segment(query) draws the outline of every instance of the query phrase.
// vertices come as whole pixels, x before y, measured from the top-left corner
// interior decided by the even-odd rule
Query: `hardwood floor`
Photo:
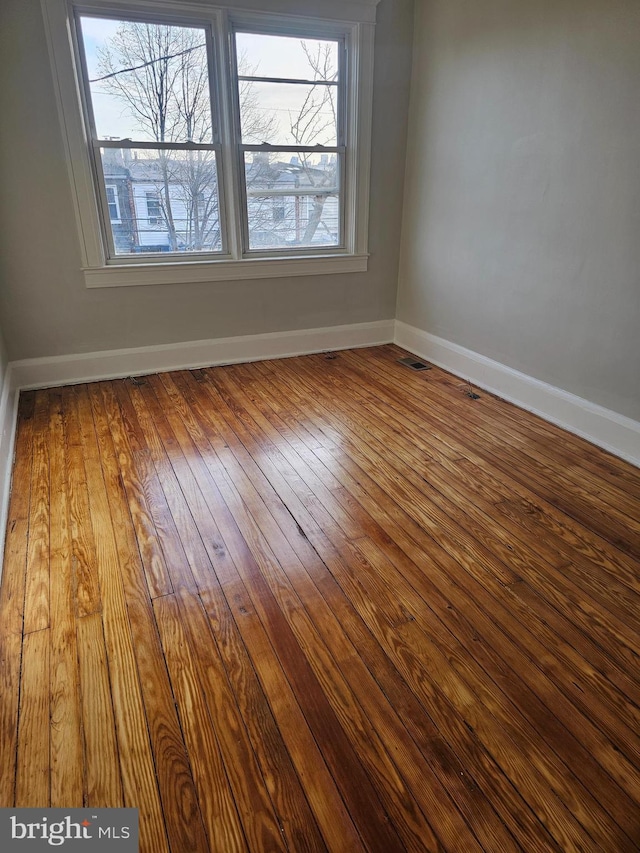
[[[0,806],[131,806],[139,808],[143,853],[202,851],[455,851],[630,851],[640,849],[640,470],[486,393],[470,400],[462,381],[438,369],[416,373],[397,363],[404,351],[382,347],[22,393],[0,604]]]

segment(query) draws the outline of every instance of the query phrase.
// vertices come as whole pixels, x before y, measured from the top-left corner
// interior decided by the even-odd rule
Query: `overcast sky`
[[[261,76],[312,79],[314,75],[303,49],[299,38],[239,33],[237,37],[237,52],[245,57],[251,74]],[[252,84],[260,104],[269,114],[274,116],[280,128],[278,135],[268,141],[289,144],[293,142],[288,129],[292,117],[297,116],[309,88],[304,85],[263,83]],[[92,99],[97,128],[99,137],[144,139],[123,103],[113,96],[101,91],[100,84],[92,84]],[[90,80],[99,76],[97,52],[116,32],[120,22],[91,16],[81,16],[81,26]],[[324,144],[335,144],[335,133],[318,141]],[[306,43],[313,53],[319,42],[307,38]],[[334,65],[337,65],[337,43],[333,42]],[[205,41],[204,29],[201,41]]]

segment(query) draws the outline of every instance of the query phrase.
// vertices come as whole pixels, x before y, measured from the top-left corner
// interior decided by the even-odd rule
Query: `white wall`
[[[392,319],[395,314],[414,0],[381,0],[376,33],[370,235],[370,265],[367,273],[299,278],[86,290],[81,273],[78,241],[40,6],[37,0],[2,0],[0,39],[0,273],[6,284],[0,295],[0,310],[5,316],[6,343],[12,360],[340,325]]]
[[[424,0],[416,5],[414,56],[397,319],[635,420],[640,420],[640,146],[640,3],[634,0]]]

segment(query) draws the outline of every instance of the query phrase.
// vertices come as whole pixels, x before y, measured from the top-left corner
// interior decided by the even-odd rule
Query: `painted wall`
[[[12,453],[11,438],[14,415],[13,395],[10,391],[9,377],[7,372],[8,362],[8,356],[2,333],[2,318],[0,314],[0,572],[1,572],[6,515],[9,492],[9,473],[11,465]]]
[[[395,312],[405,156],[414,0],[382,0],[378,7],[372,165],[369,272],[357,274],[224,283],[86,290],[80,271],[79,247],[39,0],[2,0],[0,39],[0,187],[0,281],[0,312],[4,315],[8,350],[12,359],[76,353],[391,319]]]
[[[400,280],[396,318],[632,418],[640,419],[640,109],[640,3],[634,0],[427,0],[417,3]]]
[[[5,390],[4,385],[5,385],[8,362],[8,355],[4,340],[2,329],[2,320],[0,317],[0,407],[3,399],[3,394]]]

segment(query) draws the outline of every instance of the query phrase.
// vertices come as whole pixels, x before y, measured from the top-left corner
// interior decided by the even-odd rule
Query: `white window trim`
[[[76,0],[41,0],[78,230],[85,283],[89,288],[222,281],[367,271],[368,264],[369,185],[373,88],[373,49],[376,0],[299,0],[226,0],[224,8],[205,0]],[[267,258],[242,256],[239,241],[229,234],[229,255],[223,258],[151,259],[144,263],[128,263],[126,258],[107,260],[98,210],[100,204],[91,167],[73,44],[74,6],[86,11],[114,14],[136,11],[149,14],[160,11],[187,21],[194,18],[212,20],[220,38],[221,25],[230,16],[241,23],[265,21],[265,15],[284,26],[303,22],[332,27],[346,33],[350,46],[348,53],[348,138],[354,142],[347,148],[345,173],[345,248],[316,254],[277,255]],[[233,158],[226,156],[224,180],[229,185],[237,180]],[[229,233],[240,219],[231,208]],[[227,52],[222,38],[217,49]],[[221,97],[228,98],[226,85]],[[238,198],[238,191],[227,196]],[[233,11],[237,4],[243,11]]]

